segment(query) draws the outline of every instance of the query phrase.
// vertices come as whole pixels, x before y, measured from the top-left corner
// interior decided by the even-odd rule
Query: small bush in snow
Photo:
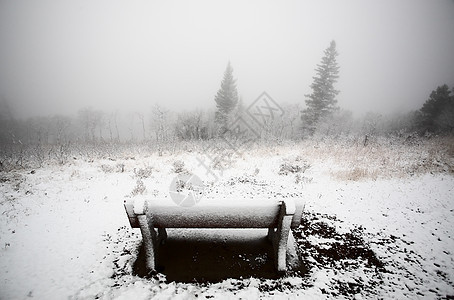
[[[105,173],[123,173],[125,170],[125,166],[123,163],[119,163],[114,166],[109,165],[107,164],[103,164],[100,166],[101,170]]]
[[[301,157],[297,156],[294,160],[288,161],[286,161],[280,165],[280,168],[278,174],[281,175],[286,175],[290,173],[303,173],[309,168],[309,164],[306,162],[302,161]]]
[[[131,193],[132,196],[142,195],[146,192],[146,188],[142,180],[139,177],[136,182],[136,186],[134,188]]]
[[[186,172],[186,171],[184,167],[185,166],[184,162],[180,160],[176,160],[175,162],[174,160],[173,167],[173,172],[177,173],[181,173]]]
[[[145,167],[147,168],[134,169],[134,173],[136,177],[140,179],[149,178],[151,176],[152,172],[152,168],[150,167]]]
[[[296,184],[303,183],[308,183],[312,182],[313,177],[307,177],[303,176],[299,173],[298,172],[295,176],[295,182]]]
[[[100,167],[103,172],[106,173],[110,173],[114,172],[114,168],[111,166],[106,164],[102,164]]]
[[[234,155],[234,151],[224,151],[222,152],[216,153],[216,155],[212,161],[211,164],[212,168],[218,170],[223,170],[228,169],[234,166],[235,160]]]
[[[279,170],[279,175],[286,175],[289,173],[297,173],[302,171],[302,169],[299,165],[295,165],[288,163],[282,163]]]
[[[115,169],[116,167],[116,172],[121,173],[123,173],[125,170],[125,164],[121,163],[117,163],[119,164],[116,164]]]

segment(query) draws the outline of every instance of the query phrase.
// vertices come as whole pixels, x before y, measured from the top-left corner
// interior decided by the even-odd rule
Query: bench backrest
[[[277,225],[279,213],[279,205],[262,205],[260,206],[230,206],[195,206],[187,208],[182,207],[156,206],[151,207],[148,212],[151,216],[155,227],[174,228],[264,228],[273,227]]]
[[[154,227],[160,228],[263,228],[276,227],[278,222],[280,210],[279,202],[263,201],[253,201],[249,204],[236,205],[227,203],[222,205],[197,205],[190,207],[184,207],[173,205],[169,205],[157,204],[150,201],[135,203],[131,199],[125,201],[125,207],[132,227],[139,227],[137,220],[137,215],[147,213],[151,218]],[[291,226],[296,227],[300,225],[302,212],[304,206],[302,201],[295,201],[295,209]]]

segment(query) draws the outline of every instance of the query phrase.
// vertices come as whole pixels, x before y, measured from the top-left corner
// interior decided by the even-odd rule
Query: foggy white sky
[[[153,103],[158,103],[170,109],[214,108],[214,97],[219,87],[227,62],[231,60],[239,92],[245,103],[250,103],[265,89],[278,103],[304,103],[304,95],[309,93],[315,68],[332,39],[336,40],[339,54],[340,78],[337,87],[341,92],[338,97],[339,106],[359,113],[369,111],[389,112],[419,108],[427,98],[431,90],[442,84],[454,85],[454,1],[401,0],[375,1],[125,1],[115,0],[97,1],[89,0],[67,1],[60,0],[16,1],[0,0],[0,94],[11,102],[15,110],[25,116],[37,114],[45,115],[59,113],[70,114],[85,106],[109,110],[120,109],[149,111]]]

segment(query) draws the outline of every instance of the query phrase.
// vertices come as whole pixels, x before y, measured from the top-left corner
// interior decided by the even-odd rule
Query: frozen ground
[[[287,298],[291,297],[332,298],[453,298],[454,294],[454,179],[451,164],[436,172],[390,172],[390,176],[384,176],[378,161],[366,169],[353,168],[348,164],[302,152],[294,147],[277,147],[272,149],[256,149],[233,158],[218,181],[212,179],[197,159],[204,155],[196,151],[163,156],[139,154],[113,158],[89,160],[76,157],[64,166],[51,165],[41,168],[0,173],[0,299],[136,299],[213,298]],[[223,197],[248,197],[257,200],[275,197],[302,197],[306,202],[302,225],[293,233],[297,241],[305,271],[289,273],[281,278],[232,278],[210,283],[169,282],[162,273],[148,279],[134,274],[134,266],[139,253],[141,239],[139,230],[130,228],[123,206],[123,198],[141,195],[169,200],[169,185],[176,173],[187,171],[199,175],[206,185],[204,201],[222,201]],[[398,156],[403,166],[407,166],[412,157]],[[237,260],[254,259],[244,254]]]

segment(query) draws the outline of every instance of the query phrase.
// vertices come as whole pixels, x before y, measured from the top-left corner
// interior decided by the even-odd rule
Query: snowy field
[[[212,170],[221,175],[214,181],[200,162],[208,154],[199,147],[189,147],[184,151],[165,151],[162,156],[144,149],[108,156],[92,158],[82,155],[72,155],[69,162],[63,165],[50,163],[41,168],[30,168],[0,173],[0,299],[110,299],[275,298],[422,298],[427,299],[454,298],[454,147],[451,140],[404,143],[384,140],[372,143],[365,147],[360,143],[344,142],[309,142],[268,146],[256,146],[242,153],[232,153],[227,164],[211,164]],[[142,196],[169,200],[169,185],[178,173],[190,172],[199,176],[205,184],[205,193],[201,201],[221,201],[224,197],[240,199],[246,197],[257,200],[275,197],[301,197],[306,203],[301,226],[293,231],[304,268],[277,278],[229,278],[216,282],[169,282],[162,273],[149,278],[139,276],[133,271],[141,243],[140,230],[130,228],[123,206],[124,198]]]

